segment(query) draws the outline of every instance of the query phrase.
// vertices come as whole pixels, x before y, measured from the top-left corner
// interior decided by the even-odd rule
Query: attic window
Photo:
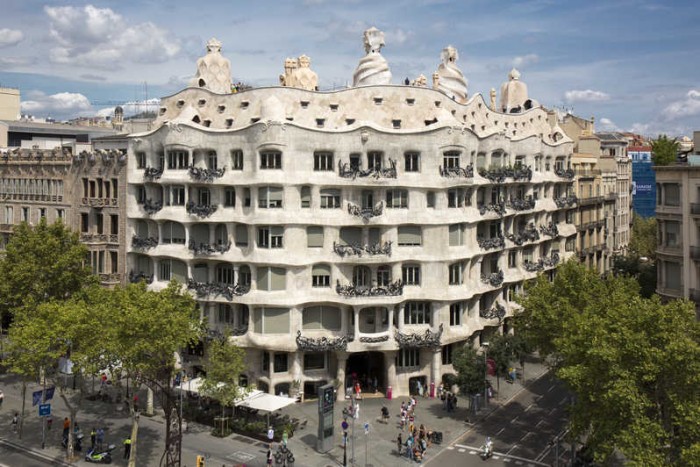
[[[208,127],[212,126],[211,125],[211,120],[207,120],[209,119],[205,120],[204,119],[203,126]]]
[[[483,130],[484,132],[486,128],[483,124],[481,127],[482,132]]]
[[[471,114],[472,118],[475,118],[475,111],[472,111]]]
[[[414,105],[415,103],[415,99],[413,98],[407,98],[406,101],[407,104],[410,105]]]
[[[456,114],[456,110],[452,110],[451,113],[454,117]]]
[[[199,117],[200,116],[195,115],[192,119],[193,122],[198,124],[202,122],[201,121]]]
[[[251,119],[251,123],[255,123],[259,121],[261,119],[258,117],[254,117],[252,118]]]
[[[206,104],[206,100],[204,99],[199,99],[198,102],[198,106],[201,107],[205,105]]]
[[[339,105],[337,104],[330,104],[330,110],[335,112],[336,111],[338,110]]]
[[[317,127],[322,128],[323,128],[325,123],[325,119],[323,118],[318,118],[317,117],[316,122]]]
[[[479,109],[482,108],[482,104],[480,103],[478,103],[478,107]]]
[[[507,128],[509,127],[509,122],[505,122],[504,124],[506,129]]]
[[[516,135],[517,130],[513,130],[512,133],[514,135]]]
[[[488,119],[490,115],[488,112],[485,114],[485,118]]]
[[[474,131],[475,131],[475,126],[473,123],[471,126],[471,130]]]
[[[497,120],[495,120],[494,123],[494,125],[498,125],[499,121]]]
[[[310,101],[300,101],[301,108],[304,109],[308,108],[309,102]]]
[[[176,104],[178,108],[182,108],[184,105],[185,101],[183,100],[178,100]]]
[[[424,122],[426,126],[428,126],[432,124],[437,123],[437,118],[435,118],[431,120],[425,120]]]
[[[401,120],[400,119],[396,119],[392,120],[393,129],[400,129],[401,127]]]
[[[244,101],[246,100],[242,101],[241,100],[240,106],[241,108],[246,109],[249,107],[249,101]]]
[[[292,121],[295,119],[292,117],[286,117],[286,120],[288,121]]]
[[[435,101],[434,103],[436,108],[439,108],[441,105],[441,101]]]
[[[231,128],[233,126],[234,120],[233,118],[227,118],[225,122],[227,128]]]
[[[346,119],[346,123],[347,125],[351,125],[355,123],[356,120],[351,118],[347,118],[349,119]]]
[[[381,105],[383,101],[383,98],[381,97],[374,97],[373,100],[376,105]]]
[[[162,115],[164,115],[166,113],[167,109],[165,107],[161,107],[159,110],[159,114]]]
[[[217,109],[219,113],[223,113],[225,111],[226,107],[225,105],[219,105],[217,108]]]

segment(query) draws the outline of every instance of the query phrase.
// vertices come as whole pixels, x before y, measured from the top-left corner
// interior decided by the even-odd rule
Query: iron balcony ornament
[[[364,245],[364,246],[356,244],[350,245],[345,245],[333,242],[333,251],[341,257],[350,256],[356,256],[361,257],[364,252],[371,256],[382,255],[391,256],[392,248],[392,241],[382,243],[378,242],[372,245]]]
[[[478,238],[477,241],[480,247],[481,248],[486,250],[504,248],[505,246],[505,241],[502,235],[499,233],[498,237],[487,238],[489,239]]]
[[[250,286],[246,284],[242,285],[239,283],[234,285],[206,282],[198,282],[193,279],[188,279],[187,284],[187,288],[194,291],[198,298],[209,296],[222,296],[231,302],[234,296],[242,296],[250,291]]]
[[[497,318],[501,322],[505,316],[506,312],[506,308],[497,301],[490,309],[486,310],[480,310],[479,314],[481,318],[488,319],[492,319]]]
[[[554,267],[559,263],[560,259],[558,252],[553,252],[549,257],[545,257],[541,258],[534,262],[530,261],[524,261],[524,269],[529,272],[538,272],[543,270],[546,268],[550,268]]]
[[[381,216],[383,213],[384,205],[385,204],[381,201],[372,208],[362,208],[359,206],[352,203],[348,203],[348,213],[354,216],[367,220],[373,217]]]
[[[524,269],[528,272],[535,272],[542,271],[544,267],[542,260],[541,259],[535,262],[534,262],[526,260],[523,265]]]
[[[576,196],[574,195],[567,195],[569,196],[564,196],[557,198],[554,199],[555,203],[558,208],[571,207],[572,207],[576,204],[578,200]]]
[[[156,213],[161,210],[163,206],[162,201],[154,201],[149,198],[144,201],[143,206],[144,211],[149,215],[152,215]]]
[[[132,247],[140,249],[149,249],[157,246],[159,242],[157,238],[153,237],[145,237],[145,238],[134,235],[132,238]]]
[[[389,336],[390,335],[387,334],[380,336],[373,337],[375,336],[361,336],[359,339],[360,342],[369,344],[385,342],[389,340]]]
[[[568,169],[559,168],[555,167],[554,171],[555,175],[556,175],[562,178],[569,179],[573,179],[575,174],[573,169],[570,168]]]
[[[530,181],[532,178],[532,171],[531,167],[515,166],[517,167],[500,167],[488,169],[489,170],[483,169],[479,170],[479,174],[493,183],[503,183],[507,178],[511,178],[515,181],[525,180]]]
[[[545,235],[554,238],[558,236],[559,235],[558,228],[553,222],[549,222],[546,226],[540,226],[539,230],[542,235]]]
[[[200,242],[195,242],[194,240],[190,240],[188,247],[189,250],[193,251],[195,255],[205,255],[217,253],[221,253],[222,254],[230,250],[231,244],[230,242],[225,244],[212,244]]]
[[[244,335],[248,332],[249,326],[245,325],[241,327],[226,327],[226,330],[230,336],[234,337],[238,337]],[[210,340],[215,340],[223,341],[226,335],[217,329],[208,329],[206,337]]]
[[[339,161],[338,164],[339,176],[345,178],[351,178],[351,179],[372,177],[376,179],[383,178],[397,178],[396,161],[389,158],[389,167],[383,168],[379,167],[375,168],[369,168],[363,171],[359,166]]]
[[[508,234],[506,237],[517,246],[521,246],[528,241],[537,241],[540,237],[538,232],[536,228],[532,222],[524,229],[520,230],[514,234]]]
[[[144,171],[144,179],[148,180],[149,181],[154,181],[160,179],[164,171],[163,167],[158,168],[150,167],[146,167]]]
[[[480,204],[478,207],[480,214],[483,215],[488,211],[492,211],[502,217],[506,214],[506,203],[503,201],[499,201],[495,203],[485,204]]]
[[[135,273],[131,270],[129,274],[129,279],[130,283],[137,283],[141,281],[143,281],[147,284],[151,284],[152,283],[154,278],[153,274],[148,275],[142,272]]]
[[[557,252],[553,252],[549,257],[546,257],[542,258],[543,265],[545,268],[554,267],[558,264],[560,260],[560,256]]]
[[[439,172],[442,177],[453,177],[474,178],[474,168],[472,162],[464,168],[460,167],[445,167],[439,166]]]
[[[404,283],[400,279],[395,282],[389,284],[385,286],[358,286],[354,284],[346,285],[341,285],[338,279],[336,282],[336,291],[338,295],[349,297],[388,296],[397,296],[402,295]]]
[[[296,340],[297,346],[300,351],[314,352],[337,351],[345,351],[347,348],[347,338],[343,336],[332,338],[326,337],[314,338],[302,336],[300,331],[298,330]]]
[[[532,196],[528,196],[528,197],[524,199],[518,198],[511,198],[507,204],[508,207],[516,211],[522,211],[527,210],[534,209],[536,204],[536,200]]]
[[[188,169],[190,177],[196,181],[201,182],[212,182],[216,178],[220,178],[224,175],[225,171],[225,167],[218,169],[201,168],[190,166]]]
[[[441,344],[441,336],[443,332],[443,324],[441,323],[437,332],[434,332],[430,329],[426,329],[424,333],[403,333],[398,330],[395,330],[395,339],[401,349],[418,348],[439,348]]]
[[[504,274],[502,270],[493,273],[487,274],[483,274],[481,277],[481,281],[486,284],[490,285],[494,287],[499,287],[504,281]]]
[[[201,204],[196,203],[193,201],[188,201],[186,208],[186,212],[190,214],[195,215],[199,217],[208,217],[212,215],[217,209],[217,205]]]

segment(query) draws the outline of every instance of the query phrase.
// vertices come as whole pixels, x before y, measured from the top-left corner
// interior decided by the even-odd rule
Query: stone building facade
[[[394,395],[405,395],[420,381],[426,387],[452,372],[452,350],[466,342],[478,347],[493,332],[508,332],[510,318],[518,311],[514,298],[525,280],[553,270],[558,263],[576,254],[571,248],[577,232],[568,213],[578,206],[569,173],[573,144],[542,107],[507,114],[492,111],[479,94],[462,103],[440,90],[440,78],[453,96],[466,96],[466,80],[455,72],[434,73],[434,88],[377,84],[392,77],[379,51],[384,40],[375,29],[365,40],[367,54],[358,67],[355,87],[329,93],[286,86],[256,89],[230,94],[207,89],[206,58],[220,62],[220,43],[199,62],[197,84],[162,100],[159,115],[151,132],[130,135],[127,204],[128,269],[131,280],[145,280],[158,290],[174,279],[183,283],[195,296],[212,332],[232,331],[236,343],[248,350],[247,381],[273,393],[288,393],[295,387],[311,395],[319,385],[333,381],[346,388],[354,377],[384,392],[391,385]],[[456,50],[442,55],[455,68]]]

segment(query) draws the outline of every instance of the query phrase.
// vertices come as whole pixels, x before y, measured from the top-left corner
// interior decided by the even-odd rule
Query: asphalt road
[[[42,467],[55,465],[48,461],[44,461],[38,458],[31,456],[27,453],[4,445],[0,445],[0,467]]]
[[[548,374],[534,383],[529,391],[523,392],[469,431],[437,456],[426,463],[433,465],[484,466],[478,450],[488,435],[492,438],[494,449],[494,455],[489,461],[489,465],[549,466],[554,464],[556,448],[550,444],[555,437],[565,429],[567,421],[567,408],[570,401],[569,394],[562,384]],[[560,463],[568,459],[567,445],[559,449]]]

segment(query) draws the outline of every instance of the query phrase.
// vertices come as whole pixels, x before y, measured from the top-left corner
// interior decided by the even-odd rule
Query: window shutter
[[[347,245],[362,245],[362,232],[360,228],[351,227],[347,228],[342,228],[340,232],[340,243]]]
[[[403,226],[398,228],[398,245],[421,245],[422,238],[421,237],[421,227],[417,226]]]
[[[324,238],[324,234],[323,227],[319,226],[311,226],[307,228],[307,247],[323,247]]]

